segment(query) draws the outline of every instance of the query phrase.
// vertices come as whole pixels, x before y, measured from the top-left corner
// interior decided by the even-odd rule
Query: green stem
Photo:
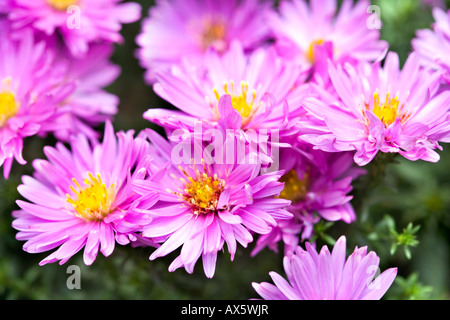
[[[365,202],[365,200],[372,190],[385,178],[387,169],[390,164],[397,164],[396,158],[398,157],[398,153],[383,153],[379,152],[375,158],[364,168],[367,170],[367,174],[361,177],[355,182],[354,187],[354,191],[355,197],[353,201],[353,205],[357,214],[362,212]]]

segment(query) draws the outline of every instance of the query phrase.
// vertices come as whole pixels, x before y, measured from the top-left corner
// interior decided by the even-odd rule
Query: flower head
[[[269,21],[270,27],[274,34],[281,53],[288,58],[292,59],[302,65],[308,65],[315,68],[314,72],[325,78],[328,58],[338,65],[348,62],[353,63],[360,61],[373,61],[380,57],[387,48],[387,43],[379,39],[379,30],[368,27],[369,16],[367,9],[370,5],[369,1],[363,0],[353,4],[353,0],[344,0],[338,12],[338,0],[313,0],[308,3],[304,0],[294,0],[290,1],[281,1],[278,13],[271,14]]]
[[[196,123],[200,122],[206,127],[215,127],[220,126],[224,129],[230,129],[255,130],[276,128],[281,136],[290,136],[296,132],[295,121],[298,116],[297,112],[301,99],[306,95],[304,87],[300,84],[303,74],[300,68],[284,62],[276,53],[273,48],[256,50],[248,56],[239,42],[233,42],[229,51],[221,55],[213,51],[207,51],[204,64],[208,71],[204,76],[199,76],[188,67],[175,68],[170,72],[158,72],[154,86],[155,93],[182,111],[172,111],[157,109],[150,109],[144,113],[144,118],[170,130],[182,128],[192,132]]]
[[[204,272],[208,278],[213,277],[218,253],[223,250],[226,242],[232,260],[234,258],[238,243],[245,247],[253,240],[253,233],[260,234],[268,233],[276,224],[275,219],[288,219],[292,215],[283,209],[291,202],[276,197],[282,190],[283,184],[277,180],[281,177],[279,172],[261,173],[261,165],[250,163],[247,154],[242,162],[235,159],[229,162],[212,161],[205,148],[201,147],[201,154],[194,153],[184,161],[178,161],[175,156],[179,151],[180,144],[167,141],[152,131],[147,132],[155,150],[152,154],[156,157],[155,164],[163,169],[163,174],[159,174],[149,179],[135,180],[133,184],[135,192],[145,198],[148,193],[157,192],[160,196],[159,201],[148,211],[153,219],[144,229],[142,236],[162,240],[162,245],[149,256],[151,260],[164,256],[182,247],[179,255],[168,268],[170,272],[182,266],[191,274],[197,261],[202,256]],[[195,147],[189,140],[182,150],[188,152]]]
[[[450,49],[450,11],[446,12],[442,9],[436,6],[433,10],[433,15],[435,19],[432,29],[423,29],[416,32],[416,38],[412,40],[412,46],[414,50],[419,56],[421,59],[421,63],[426,66],[441,71],[443,74],[443,79],[448,86],[450,83],[450,60],[447,53]]]
[[[416,54],[411,54],[401,70],[398,55],[389,52],[382,67],[380,62],[372,64],[365,64],[355,67],[348,65],[336,68],[330,65],[330,76],[338,98],[330,103],[313,98],[304,100],[303,106],[308,110],[314,125],[307,123],[308,129],[303,131],[302,139],[325,151],[356,151],[354,159],[357,164],[362,166],[368,164],[378,152],[389,153],[398,153],[410,160],[422,160],[436,162],[440,159],[435,149],[441,148],[439,142],[449,142],[449,119],[448,106],[450,102],[450,91],[439,93],[440,74],[422,67]],[[305,123],[311,122],[306,118]]]
[[[58,60],[52,48],[43,42],[37,42],[31,32],[27,31],[23,32],[19,40],[15,40],[10,37],[8,24],[0,19],[0,50],[2,54],[0,60],[0,163],[3,167],[5,177],[9,176],[12,163],[15,158],[22,165],[26,163],[22,156],[24,138],[35,135],[47,133],[50,129],[46,127],[49,120],[56,115],[58,105],[66,98],[72,87],[70,82],[65,81],[66,66]]]
[[[122,23],[129,23],[137,21],[140,17],[141,6],[134,2],[121,3],[123,0],[11,0],[9,6],[8,11],[8,19],[10,20],[13,30],[19,30],[23,28],[32,28],[38,33],[47,36],[54,37],[61,36],[66,47],[73,56],[82,57],[88,52],[90,44],[98,42],[119,43],[123,41],[120,31]]]
[[[378,300],[382,298],[393,282],[397,274],[397,268],[390,268],[375,278],[379,268],[379,258],[374,251],[367,253],[367,247],[356,248],[352,254],[346,258],[346,239],[343,235],[336,243],[331,253],[327,246],[323,246],[319,253],[307,242],[305,251],[299,246],[294,253],[284,257],[283,264],[287,276],[287,280],[272,271],[270,275],[275,284],[263,283],[259,284],[253,283],[254,290],[265,300]]]
[[[268,11],[272,10],[268,1],[252,0],[207,1],[191,0],[177,0],[173,1],[161,0],[149,10],[149,17],[144,20],[141,33],[137,36],[137,42],[140,47],[139,58],[143,67],[147,69],[146,78],[147,82],[153,83],[156,71],[169,69],[171,65],[180,63],[184,59],[195,65],[201,65],[204,54],[209,50],[213,50],[221,54],[228,50],[232,42],[236,40],[240,42],[245,50],[253,50],[256,46],[269,37],[269,30],[263,18]]]
[[[120,67],[112,63],[110,59],[114,49],[111,44],[96,44],[90,46],[89,50],[84,58],[75,58],[69,57],[59,54],[59,60],[67,65],[67,71],[62,83],[68,83],[72,84],[72,89],[64,101],[58,107],[57,114],[51,120],[46,123],[46,128],[54,134],[60,141],[69,141],[72,136],[81,133],[92,139],[99,139],[98,132],[94,130],[95,127],[104,124],[107,120],[111,121],[113,117],[118,111],[119,99],[116,95],[109,92],[104,89],[113,83],[117,78],[120,72]]]
[[[18,200],[17,203],[21,209],[13,213],[14,217],[13,227],[18,230],[17,239],[26,241],[23,247],[28,253],[40,253],[60,247],[40,262],[41,265],[58,261],[63,264],[84,247],[84,262],[88,265],[92,264],[100,250],[107,257],[113,252],[116,241],[121,244],[126,244],[137,239],[137,234],[150,219],[141,209],[140,204],[146,210],[158,199],[156,194],[148,194],[145,203],[141,203],[136,195],[131,192],[131,182],[139,174],[139,169],[147,160],[148,145],[143,138],[133,138],[133,132],[122,132],[115,134],[112,125],[107,121],[103,142],[91,146],[84,135],[80,135],[71,141],[71,151],[59,142],[55,148],[47,146],[44,150],[48,160],[34,160],[35,173],[33,177],[23,176],[23,184],[18,187],[18,191],[27,201]]]
[[[280,168],[286,173],[281,177],[280,181],[284,182],[284,188],[279,197],[292,201],[286,209],[293,214],[293,219],[279,221],[269,234],[260,236],[252,253],[256,254],[266,246],[276,251],[280,241],[284,242],[285,252],[293,251],[300,241],[312,238],[314,225],[322,220],[331,221],[343,221],[347,223],[352,223],[356,217],[351,201],[353,197],[349,194],[352,189],[352,182],[366,171],[355,166],[352,153],[348,152],[336,153],[331,153],[313,149],[309,144],[299,143],[292,148],[282,149],[280,153]]]

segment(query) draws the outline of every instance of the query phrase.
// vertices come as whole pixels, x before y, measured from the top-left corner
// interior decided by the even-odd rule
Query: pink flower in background
[[[218,253],[224,250],[225,242],[233,261],[238,243],[244,247],[253,241],[253,234],[267,234],[276,223],[275,219],[287,219],[293,216],[284,209],[290,202],[287,200],[276,198],[283,189],[283,185],[279,180],[281,172],[261,173],[261,165],[248,162],[248,153],[241,159],[236,153],[231,161],[212,161],[211,157],[205,152],[206,148],[201,147],[200,161],[196,162],[197,153],[184,161],[177,160],[174,155],[180,144],[170,143],[154,132],[146,131],[154,149],[155,165],[163,169],[164,175],[158,174],[147,179],[136,179],[133,183],[135,192],[145,198],[155,192],[159,194],[159,200],[148,212],[153,218],[151,222],[145,226],[142,235],[153,239],[163,239],[161,246],[150,255],[151,260],[167,255],[181,247],[180,254],[168,268],[171,272],[182,266],[191,274],[197,261],[201,256],[205,273],[208,278],[213,278]],[[194,144],[189,140],[185,146],[191,150]]]
[[[448,86],[450,83],[450,59],[448,53],[450,50],[450,11],[446,12],[439,8],[433,8],[433,15],[435,19],[432,29],[424,29],[416,31],[416,38],[412,40],[412,46],[414,50],[419,56],[423,65],[427,67],[430,67],[443,73],[443,78]]]
[[[231,43],[236,40],[240,42],[246,51],[254,49],[264,41],[268,39],[270,34],[264,15],[272,9],[270,1],[252,0],[231,0],[223,1],[209,0],[205,1],[201,0],[157,0],[156,5],[150,8],[149,15],[143,22],[142,29],[136,40],[139,46],[138,57],[142,65],[146,70],[145,78],[148,83],[153,83],[156,71],[169,69],[174,64],[180,64],[184,59],[195,65],[202,65],[203,55],[209,50],[214,50],[219,53],[227,51]]]
[[[82,133],[92,139],[98,139],[98,132],[94,130],[94,127],[102,124],[108,120],[112,120],[118,111],[119,102],[119,98],[105,89],[116,80],[120,72],[120,67],[112,63],[110,59],[114,49],[111,44],[98,44],[92,45],[84,58],[69,58],[61,54],[59,56],[60,60],[68,66],[64,81],[74,84],[74,88],[68,97],[58,107],[58,112],[51,120],[46,123],[45,127],[55,135],[59,140],[68,141],[72,135],[76,135]]]
[[[0,50],[1,54],[0,61],[0,165],[3,165],[4,177],[8,178],[14,158],[22,165],[26,163],[22,156],[24,138],[31,136],[44,134],[48,131],[45,127],[51,117],[55,116],[58,104],[62,102],[73,89],[73,84],[65,81],[67,67],[59,62],[53,50],[43,42],[37,43],[30,31],[26,31],[21,34],[20,40],[13,40],[9,35],[10,30],[5,21],[0,21]]]
[[[289,149],[283,149],[280,153],[280,167],[285,173],[280,180],[286,184],[280,195],[281,198],[291,200],[291,205],[286,209],[294,215],[293,219],[278,222],[269,234],[260,236],[252,253],[254,255],[267,246],[274,251],[278,251],[278,245],[281,240],[284,244],[285,252],[293,251],[299,243],[311,238],[314,225],[321,220],[334,221],[343,221],[350,224],[357,218],[350,201],[354,198],[349,194],[353,189],[352,182],[361,175],[365,173],[363,169],[356,167],[353,160],[353,154],[349,152],[331,153],[313,149],[310,145],[300,143]]]
[[[137,196],[131,192],[131,181],[140,174],[139,170],[148,160],[148,143],[142,138],[133,138],[133,131],[115,133],[111,124],[107,121],[103,142],[91,146],[83,134],[71,141],[71,151],[61,143],[57,143],[56,147],[45,147],[44,151],[48,160],[36,160],[32,163],[35,170],[33,177],[27,176],[22,177],[23,184],[18,187],[18,191],[27,201],[18,200],[17,204],[21,209],[13,213],[14,219],[12,226],[18,230],[16,239],[26,241],[22,249],[30,253],[41,253],[60,247],[41,261],[40,265],[58,261],[63,264],[84,247],[83,259],[86,265],[92,264],[96,258],[99,251],[105,256],[109,256],[114,250],[116,241],[120,244],[126,244],[137,239],[136,233],[142,231],[142,226],[148,224],[150,218],[140,208],[148,209],[158,198],[157,194],[148,193],[144,202],[140,202]]]
[[[9,1],[12,1],[10,0],[2,0],[4,1],[0,2],[0,14],[6,14],[9,8]]]
[[[120,33],[123,24],[135,22],[140,18],[141,8],[139,4],[132,2],[122,3],[122,0],[10,0],[7,7],[8,17],[11,23],[13,30],[19,30],[23,28],[31,28],[41,34],[52,37],[60,36],[68,50],[73,56],[80,57],[84,56],[88,51],[90,43],[101,42],[121,43],[124,40]]]
[[[332,103],[322,101],[315,98],[304,99],[303,106],[311,115],[312,125],[306,118],[301,139],[312,144],[317,148],[329,152],[356,151],[354,161],[362,167],[372,161],[378,152],[389,153],[397,153],[412,161],[421,160],[436,162],[441,158],[435,149],[441,149],[439,142],[450,142],[450,129],[449,114],[450,92],[446,91],[438,94],[440,74],[421,67],[419,57],[412,52],[401,70],[397,53],[390,52],[387,56],[382,67],[380,62],[372,64],[367,63],[356,67],[348,64],[336,67],[330,65],[330,77],[339,99]]]
[[[271,14],[269,20],[270,27],[274,34],[277,46],[281,55],[301,65],[306,65],[314,68],[315,73],[322,78],[326,78],[327,62],[330,58],[334,63],[341,64],[348,62],[353,63],[360,61],[373,61],[379,58],[388,48],[388,43],[380,39],[379,29],[368,27],[368,22],[371,15],[366,11],[370,5],[369,1],[357,1],[354,5],[353,0],[344,0],[338,12],[338,0],[312,0],[308,3],[304,0],[282,0],[279,5],[279,11]]]
[[[7,21],[1,21],[1,29],[0,33],[4,39],[0,45],[2,55],[0,59],[0,163],[3,167],[5,177],[8,177],[14,157],[21,165],[26,163],[22,156],[23,138],[35,135],[44,136],[50,133],[60,140],[69,141],[72,135],[84,134],[92,139],[98,139],[98,134],[92,127],[102,124],[113,117],[117,112],[118,98],[104,89],[116,79],[121,69],[109,61],[113,47],[108,44],[92,45],[85,59],[68,58],[61,54],[54,41],[37,41],[30,30],[24,30],[17,40],[7,35],[10,29]]]
[[[272,271],[270,275],[275,285],[268,283],[253,283],[254,290],[265,300],[380,300],[391,286],[397,274],[397,268],[388,269],[375,278],[379,268],[380,259],[373,250],[367,254],[367,247],[360,248],[356,247],[352,254],[346,257],[346,239],[343,235],[335,244],[331,253],[327,246],[323,246],[319,253],[307,242],[305,250],[298,246],[293,254],[284,257],[283,264],[287,279]]]
[[[278,129],[280,136],[288,136],[296,133],[295,123],[302,98],[306,96],[307,88],[301,86],[303,73],[300,68],[284,62],[275,52],[272,48],[257,49],[248,57],[239,42],[233,42],[229,51],[221,55],[213,51],[208,51],[205,55],[204,65],[208,71],[205,76],[199,76],[188,67],[182,68],[174,68],[172,72],[159,72],[156,77],[157,81],[154,85],[154,90],[159,96],[181,110],[150,109],[144,113],[144,118],[165,128],[171,130],[182,128],[192,131],[197,122],[202,122],[206,126],[214,127],[220,123],[226,129]],[[226,96],[231,97],[231,104],[224,104],[227,108],[219,108],[220,102]]]

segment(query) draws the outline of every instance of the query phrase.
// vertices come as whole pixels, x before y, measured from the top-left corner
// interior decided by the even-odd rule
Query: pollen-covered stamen
[[[226,26],[224,22],[220,18],[216,18],[206,17],[203,21],[202,31],[200,35],[200,42],[203,49],[205,50],[211,47],[220,52],[224,52],[227,48],[226,41]]]
[[[84,181],[85,186],[81,186],[79,182],[74,178],[72,180],[76,187],[70,186],[74,196],[67,194],[67,202],[72,205],[76,215],[88,221],[97,221],[101,220],[114,210],[112,206],[115,198],[116,191],[114,183],[108,188],[102,180],[99,173],[95,177],[92,173],[88,173],[88,177]]]
[[[47,2],[50,6],[56,10],[61,11],[67,11],[68,8],[73,5],[77,5],[78,4],[78,0],[47,0]]]
[[[301,179],[300,179],[295,168],[281,177],[280,181],[285,183],[283,191],[280,194],[280,198],[291,200],[293,204],[297,203],[303,200],[308,192],[309,184],[309,175],[306,171]]]
[[[324,42],[324,40],[323,39],[319,39],[314,41],[310,44],[310,45],[306,53],[307,58],[309,62],[313,63],[315,60],[315,50],[316,46],[319,46],[323,44]]]
[[[195,168],[195,176],[193,177],[188,174],[185,170],[181,169],[187,179],[181,178],[181,182],[185,183],[185,188],[183,193],[175,193],[178,195],[190,205],[196,215],[203,214],[214,213],[217,209],[218,202],[221,194],[224,188],[225,182],[217,177],[218,174],[210,175],[205,165],[203,165],[203,172]]]
[[[7,120],[16,115],[19,109],[19,103],[16,101],[14,93],[10,91],[1,91],[0,94],[0,127],[4,126],[7,121]]]
[[[385,127],[387,127],[397,120],[395,119],[399,118],[403,121],[407,116],[401,113],[402,106],[400,106],[399,99],[398,97],[391,98],[389,93],[386,94],[386,99],[384,103],[380,103],[380,100],[378,92],[374,93],[373,113],[384,123]]]
[[[225,83],[223,87],[223,93],[231,96],[232,108],[239,112],[245,122],[248,122],[255,113],[259,107],[255,102],[256,100],[256,91],[254,90],[251,91],[251,95],[249,95],[249,86],[247,82],[242,81],[240,87],[240,93],[235,86],[234,81],[230,81]],[[213,89],[217,102],[218,102],[222,96],[216,88]]]

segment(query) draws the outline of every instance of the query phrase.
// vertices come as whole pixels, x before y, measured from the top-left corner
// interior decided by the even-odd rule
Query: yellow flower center
[[[284,190],[280,194],[280,198],[286,199],[292,201],[292,203],[296,203],[303,200],[308,192],[309,182],[309,175],[306,171],[302,179],[299,178],[295,169],[293,169],[284,175],[280,180],[280,181],[285,183]]]
[[[195,215],[211,213],[216,211],[218,202],[221,194],[224,188],[224,181],[218,178],[216,173],[212,176],[208,174],[205,165],[204,167],[204,172],[200,172],[197,168],[195,171],[196,172],[195,177],[191,177],[187,172],[180,168],[187,178],[187,182],[183,177],[181,181],[185,183],[185,187],[184,194],[176,193],[192,206]]]
[[[66,11],[70,6],[79,4],[78,3],[78,0],[47,0],[47,3],[53,8],[59,11]]]
[[[204,23],[203,32],[200,37],[202,46],[205,51],[208,47],[213,47],[220,52],[224,51],[226,49],[225,46],[226,28],[224,23],[218,21],[214,21],[211,19],[207,19]]]
[[[386,96],[386,100],[382,105],[380,102],[379,96],[377,92],[375,92],[374,97],[374,103],[373,112],[384,124],[387,127],[392,124],[396,120],[399,115],[399,101],[398,97],[393,98],[391,99],[388,92]]]
[[[8,119],[16,115],[19,109],[19,103],[15,100],[15,96],[12,92],[8,91],[3,91],[5,92],[0,92],[0,127],[4,126]]]
[[[77,188],[77,189],[72,186],[69,187],[73,191],[74,196],[67,195],[67,202],[71,204],[76,212],[76,215],[88,221],[97,221],[101,220],[113,211],[112,205],[115,197],[115,186],[113,183],[108,189],[101,179],[100,174],[97,174],[96,177],[90,173],[88,173],[88,178],[84,180],[85,187],[81,186],[75,178],[72,179]]]
[[[313,63],[315,60],[315,47],[318,46],[322,45],[324,42],[324,40],[323,39],[320,39],[313,41],[310,45],[306,53],[307,58],[309,62]]]
[[[229,83],[224,83],[224,94],[228,94],[231,96],[231,100],[233,108],[234,109],[239,112],[242,117],[244,121],[249,119],[256,110],[255,105],[256,95],[256,91],[252,90],[251,100],[248,96],[249,88],[248,83],[241,81],[241,89],[240,94],[236,92],[234,81],[231,80]],[[214,93],[218,102],[220,100],[221,96],[216,88],[214,88]]]

